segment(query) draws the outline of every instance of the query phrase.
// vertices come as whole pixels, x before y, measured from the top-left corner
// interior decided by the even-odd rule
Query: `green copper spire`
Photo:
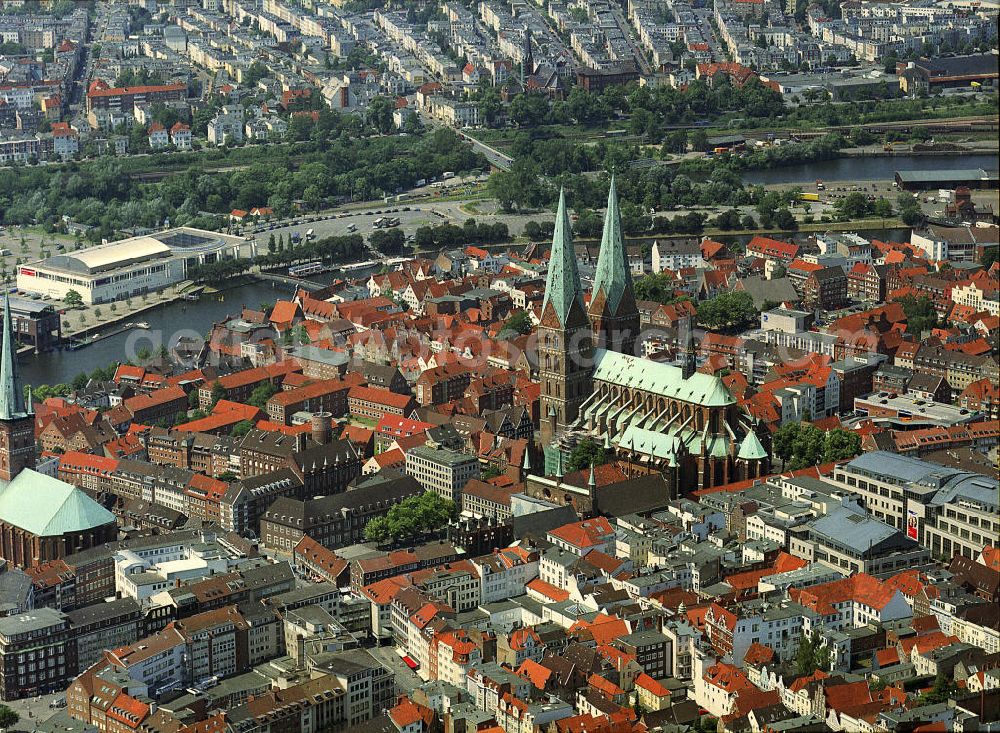
[[[740,446],[737,457],[742,459],[751,460],[760,460],[766,458],[768,454],[756,434],[752,430],[747,433]]]
[[[572,229],[567,210],[564,190],[560,190],[560,195],[549,261],[544,299],[542,309],[543,317],[550,304],[555,311],[561,325],[565,326],[574,301],[583,308],[580,280],[572,238]]]
[[[628,264],[621,224],[621,220],[615,178],[612,176],[600,250],[595,275],[593,290],[594,298],[603,289],[608,312],[615,313],[626,291],[632,287],[632,280]]]
[[[13,332],[9,295],[7,291],[4,300],[3,342],[0,352],[0,419],[7,420],[23,417],[27,414],[24,397],[17,371],[16,348],[16,342]]]

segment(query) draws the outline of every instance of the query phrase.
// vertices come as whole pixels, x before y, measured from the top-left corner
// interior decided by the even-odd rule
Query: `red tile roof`
[[[552,674],[552,670],[530,659],[526,659],[521,664],[516,671],[517,675],[531,682],[534,687],[540,690],[544,690],[547,683]]]
[[[86,95],[91,98],[109,97],[130,94],[134,95],[161,92],[186,91],[186,87],[184,83],[180,83],[161,85],[144,85],[129,87],[110,87],[105,83],[99,80],[91,84]]]
[[[582,549],[592,548],[607,543],[614,534],[614,530],[606,518],[602,517],[596,517],[564,525],[549,531],[550,535],[572,546]]]
[[[535,578],[526,584],[526,588],[550,599],[555,602],[566,601],[569,597],[569,592],[556,587],[544,581],[539,578]]]
[[[703,678],[705,682],[728,693],[732,693],[744,690],[749,690],[754,687],[743,671],[734,666],[722,663],[718,663],[707,670]]]
[[[665,697],[671,694],[667,688],[649,675],[643,672],[635,680],[635,686],[643,689],[658,697]]]
[[[828,583],[816,585],[806,588],[793,588],[789,590],[790,597],[795,601],[824,615],[836,613],[835,604],[851,601],[862,603],[872,608],[880,610],[890,602],[897,591],[885,583],[864,573]]]

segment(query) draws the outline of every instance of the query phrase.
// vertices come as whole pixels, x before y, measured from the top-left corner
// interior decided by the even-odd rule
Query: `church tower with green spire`
[[[549,445],[561,429],[574,422],[584,401],[591,395],[593,350],[590,323],[584,303],[564,191],[561,190],[549,262],[541,319],[537,331],[538,366],[541,384],[540,407],[540,429],[542,446]]]
[[[16,352],[17,346],[12,325],[11,307],[8,292],[4,300],[3,329],[3,340],[0,346],[0,481],[11,481],[23,468],[33,468],[35,464],[34,418],[30,404],[26,403],[18,373]]]
[[[601,243],[589,309],[595,344],[600,348],[635,355],[635,346],[640,327],[638,310],[622,232],[620,211],[615,180],[612,176]]]

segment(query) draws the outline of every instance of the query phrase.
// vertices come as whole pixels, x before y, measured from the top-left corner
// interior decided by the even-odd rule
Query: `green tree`
[[[0,728],[6,729],[15,725],[19,722],[20,718],[18,713],[6,705],[0,705]]]
[[[242,437],[248,434],[252,430],[254,429],[254,423],[250,420],[242,420],[235,424],[230,431],[230,435],[233,437]]]
[[[891,204],[887,199],[880,197],[875,202],[872,210],[874,215],[881,218],[887,218],[893,215],[893,209]]]
[[[365,529],[364,534],[366,541],[383,542],[391,540],[401,543],[409,542],[426,534],[440,530],[457,516],[457,507],[453,501],[445,499],[436,493],[428,491],[418,496],[410,496],[402,502],[390,508],[387,514],[370,520]]]
[[[780,208],[775,212],[774,225],[779,229],[783,231],[794,231],[798,229],[798,224],[793,214],[790,212],[788,208]]]
[[[608,452],[605,448],[592,438],[585,438],[574,448],[570,455],[567,467],[569,472],[581,470],[593,466],[602,465],[608,462],[610,457]]]
[[[210,410],[214,408],[219,401],[226,398],[227,394],[226,390],[218,380],[213,383],[210,395]]]
[[[871,205],[868,201],[868,197],[859,191],[847,194],[843,199],[838,199],[834,206],[839,216],[844,219],[862,219],[867,216],[871,211]]]
[[[831,462],[851,458],[861,453],[861,438],[856,432],[836,428],[827,432],[824,438],[823,455],[824,462]]]
[[[829,671],[831,662],[830,648],[826,645],[825,640],[818,630],[814,630],[809,636],[803,635],[800,641],[796,655],[796,670],[799,675],[805,676],[810,675],[818,670]]]
[[[634,282],[634,290],[637,299],[667,304],[673,302],[678,299],[675,293],[677,283],[667,272],[646,274]]]
[[[772,440],[772,448],[774,455],[782,460],[782,467],[794,470],[822,463],[852,458],[861,452],[861,439],[855,432],[839,428],[825,432],[809,422],[788,422],[781,426],[775,433]]]
[[[898,301],[902,307],[907,321],[907,331],[919,339],[921,334],[938,326],[938,317],[933,301],[927,296],[915,297],[907,294]]]
[[[368,124],[380,133],[385,134],[391,132],[394,128],[393,113],[393,103],[388,97],[378,96],[370,101],[367,108],[366,117]]]
[[[246,403],[262,410],[269,399],[279,391],[277,387],[270,383],[265,383],[255,388],[248,399]]]
[[[718,719],[709,715],[705,715],[698,718],[693,728],[694,733],[717,733],[718,729]]]
[[[712,299],[699,304],[697,312],[699,322],[707,328],[718,329],[747,325],[758,317],[758,312],[754,306],[752,298],[748,292],[731,292],[719,295]]]
[[[68,306],[75,307],[81,306],[84,303],[81,295],[78,291],[70,289],[64,297],[64,301]]]
[[[499,94],[494,88],[489,88],[481,94],[478,104],[481,119],[487,127],[494,127],[497,123],[499,119],[502,106]]]
[[[370,245],[383,254],[396,254],[402,251],[405,244],[405,236],[402,230],[398,228],[392,228],[373,231],[369,238]]]
[[[693,150],[703,152],[708,150],[709,146],[708,136],[705,130],[700,129],[696,129],[689,136],[690,145]]]
[[[715,227],[721,230],[728,231],[741,229],[741,225],[739,213],[734,209],[727,209],[719,214],[713,222]]]
[[[923,223],[926,218],[921,210],[918,199],[911,194],[906,192],[900,192],[897,198],[897,204],[902,221],[908,226],[917,226]]]
[[[533,127],[543,123],[549,111],[549,103],[546,96],[536,93],[529,93],[516,95],[509,106],[509,117],[522,127]]]
[[[998,254],[1000,254],[1000,250],[997,246],[985,248],[982,256],[980,262],[983,268],[989,270],[998,259]]]
[[[526,311],[518,310],[513,313],[504,323],[504,330],[511,330],[521,334],[529,334],[533,329],[533,325]]]
[[[495,478],[499,477],[501,475],[501,471],[494,466],[490,465],[490,466],[483,468],[480,479],[483,481],[488,481]]]
[[[917,706],[931,705],[946,702],[958,689],[954,681],[947,676],[943,672],[937,674],[933,685],[930,691],[922,694],[918,697]]]

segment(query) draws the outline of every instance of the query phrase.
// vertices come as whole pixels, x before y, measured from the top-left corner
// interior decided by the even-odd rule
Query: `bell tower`
[[[593,327],[594,341],[598,348],[634,355],[640,326],[638,310],[622,232],[620,212],[615,180],[612,176],[602,237],[589,309],[589,314]]]
[[[35,464],[34,417],[31,409],[30,400],[26,403],[18,373],[16,352],[17,346],[12,325],[11,307],[8,292],[4,299],[3,330],[3,342],[0,348],[0,481],[11,481],[23,468],[33,468]]]
[[[541,384],[540,407],[540,436],[543,447],[551,443],[559,431],[576,420],[581,406],[592,391],[593,350],[590,323],[583,303],[581,282],[578,270],[564,191],[561,190],[548,268],[541,319],[537,331],[538,366]]]

